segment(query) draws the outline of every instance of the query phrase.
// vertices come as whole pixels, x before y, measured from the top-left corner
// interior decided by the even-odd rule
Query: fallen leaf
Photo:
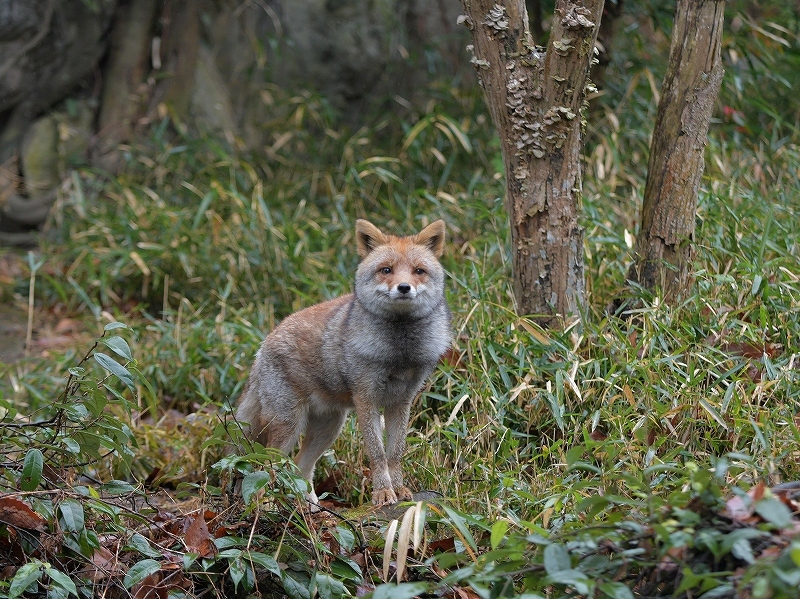
[[[46,530],[46,523],[45,519],[35,512],[26,504],[20,500],[8,495],[0,497],[0,521],[18,528],[41,531]]]
[[[458,597],[460,599],[480,599],[480,595],[479,595],[469,587],[453,587],[454,597]]]
[[[447,538],[439,540],[432,542],[429,546],[430,550],[434,553],[439,552],[451,552],[455,550],[454,537],[447,537]]]
[[[725,511],[725,515],[733,521],[744,522],[748,520],[753,515],[752,504],[749,507],[740,496],[734,496],[726,501]]]
[[[111,577],[124,574],[124,569],[117,559],[119,557],[106,548],[101,546],[94,551],[90,560],[90,564],[81,570],[80,575],[88,577],[93,583],[98,583]]]
[[[60,334],[65,334],[78,332],[80,329],[80,323],[78,320],[70,318],[63,318],[58,322],[54,328],[54,332]]]
[[[217,551],[213,538],[209,532],[205,519],[204,514],[198,513],[193,517],[191,516],[187,517],[187,525],[185,536],[185,541],[188,551],[195,553],[204,558],[208,558],[214,556]]]
[[[750,497],[754,503],[762,499],[766,489],[766,484],[761,480],[758,484],[750,488],[747,492],[748,497]]]
[[[170,591],[178,589],[189,590],[192,586],[191,581],[184,577],[182,572],[177,570],[170,572],[161,570],[148,576],[141,582],[132,587],[131,592],[134,599],[168,599]]]

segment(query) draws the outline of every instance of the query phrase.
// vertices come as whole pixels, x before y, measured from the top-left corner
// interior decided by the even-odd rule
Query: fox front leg
[[[387,466],[392,485],[398,500],[404,501],[413,499],[411,490],[405,486],[402,469],[402,460],[405,450],[405,445],[407,433],[411,402],[403,402],[389,405],[385,409],[385,422],[387,441]]]
[[[379,410],[375,402],[364,396],[356,396],[354,400],[358,424],[360,428],[370,463],[373,485],[372,502],[376,505],[392,504],[397,502],[397,497],[392,487],[392,481],[387,464],[386,454],[384,450]]]

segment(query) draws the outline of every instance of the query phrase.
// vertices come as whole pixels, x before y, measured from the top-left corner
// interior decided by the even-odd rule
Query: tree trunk
[[[672,303],[679,301],[691,283],[691,278],[697,197],[704,168],[703,156],[713,106],[718,94],[724,72],[720,57],[724,10],[724,0],[678,0],[668,65],[662,89],[651,147],[643,204],[641,230],[636,243],[636,260],[629,273],[629,279],[652,291],[662,293],[665,301]]]
[[[511,222],[515,295],[519,313],[537,315],[544,326],[556,326],[565,318],[577,315],[585,300],[583,232],[577,221],[581,188],[580,146],[582,141],[581,118],[588,73],[593,57],[603,0],[557,0],[547,51],[534,47],[530,40],[524,0],[463,0],[466,16],[464,20],[471,30],[474,42],[473,59],[492,119],[501,140],[506,180],[506,203]]]

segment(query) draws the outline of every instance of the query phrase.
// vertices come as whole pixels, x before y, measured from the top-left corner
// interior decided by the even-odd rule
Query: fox
[[[303,437],[294,461],[312,489],[307,496],[313,507],[319,503],[313,488],[313,475],[318,458],[335,442],[351,410],[355,413],[372,474],[372,504],[383,505],[412,499],[412,491],[406,486],[401,463],[404,453],[412,402],[452,343],[451,314],[445,298],[445,272],[439,260],[444,253],[446,222],[437,220],[410,237],[385,234],[368,220],[358,219],[355,228],[356,247],[359,258],[353,292],[301,310],[286,317],[264,340],[259,348],[237,409],[237,420],[244,424],[247,437],[288,455]],[[381,410],[385,424],[386,444],[381,422]]]

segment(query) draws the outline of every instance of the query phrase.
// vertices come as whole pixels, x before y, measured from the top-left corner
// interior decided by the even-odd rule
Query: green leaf
[[[78,595],[77,589],[75,584],[67,575],[52,567],[48,566],[46,568],[46,574],[51,578],[51,584],[54,584],[60,587],[69,593],[77,597]]]
[[[30,448],[26,454],[23,464],[22,473],[20,479],[20,489],[23,491],[32,491],[38,488],[41,481],[43,468],[43,454],[38,448]]]
[[[329,567],[332,575],[333,575],[338,579],[352,581],[360,584],[363,580],[363,575],[360,566],[354,561],[344,556],[337,556],[331,563]]]
[[[337,599],[350,596],[350,594],[344,584],[331,576],[317,572],[314,579],[316,585],[316,589],[320,599]]]
[[[788,507],[781,501],[773,496],[759,500],[755,505],[755,512],[772,524],[779,528],[787,528],[792,525],[792,514]]]
[[[544,550],[544,567],[548,574],[552,576],[556,573],[571,569],[572,567],[571,559],[565,546],[557,543],[553,543],[546,546]]]
[[[283,570],[281,570],[281,574],[280,576],[284,591],[293,599],[310,599],[310,594],[309,589]]]
[[[793,562],[796,566],[800,566],[800,541],[795,540],[791,543],[790,550],[790,556]]]
[[[416,582],[412,583],[404,583],[398,584],[388,583],[377,586],[371,598],[376,599],[410,599],[419,594],[426,592],[428,588],[427,584],[423,582]]]
[[[575,569],[567,569],[557,571],[553,573],[548,572],[548,577],[555,583],[571,586],[575,588],[580,594],[591,596],[595,585],[594,581],[589,578],[585,573]]]
[[[9,599],[14,599],[26,591],[30,586],[39,581],[42,575],[42,563],[36,559],[19,568],[11,581],[8,591],[8,595]]]
[[[95,360],[106,370],[118,378],[132,391],[135,391],[132,376],[128,370],[113,359],[105,354],[96,352],[94,355]]]
[[[118,355],[129,361],[133,360],[132,354],[129,346],[123,337],[115,336],[107,339],[100,339],[101,342]]]
[[[735,590],[734,586],[728,583],[724,583],[717,586],[705,593],[700,596],[699,599],[714,599],[720,597],[730,597],[735,596]]]
[[[110,331],[120,329],[133,330],[127,325],[121,322],[112,322],[104,325],[104,331]]]
[[[234,589],[238,592],[238,588],[241,581],[245,578],[247,570],[245,563],[240,556],[232,560],[229,560],[229,575],[234,585]]]
[[[112,480],[101,485],[101,491],[109,495],[122,495],[136,492],[136,488],[126,481],[116,480]]]
[[[599,585],[598,588],[603,594],[612,599],[634,599],[634,596],[628,585],[618,582],[607,582]]]
[[[145,559],[140,561],[130,568],[126,574],[123,581],[124,587],[129,589],[143,580],[161,569],[161,563],[152,559]]]
[[[59,506],[59,510],[61,514],[61,522],[64,529],[74,532],[79,532],[84,529],[84,522],[85,522],[83,506],[78,501],[71,499],[65,499]]]
[[[490,544],[492,549],[496,549],[504,538],[508,529],[508,522],[504,520],[498,520],[492,527],[490,537]]]
[[[161,553],[154,549],[146,538],[139,533],[135,533],[131,537],[128,542],[127,546],[134,549],[143,555],[152,558],[156,558],[161,556]]]
[[[472,550],[477,551],[477,545],[468,527],[467,527],[465,518],[448,506],[442,505],[442,509],[446,512],[453,526],[460,532],[464,539],[470,546]]]
[[[263,471],[258,471],[246,475],[242,483],[242,498],[246,504],[250,502],[251,498],[254,494],[270,484],[273,480],[271,474]]]

